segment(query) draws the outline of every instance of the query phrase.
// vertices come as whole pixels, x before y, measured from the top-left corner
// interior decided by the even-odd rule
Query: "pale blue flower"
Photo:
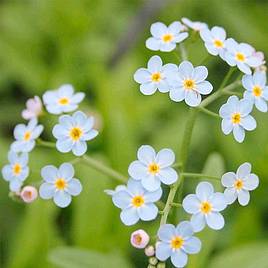
[[[143,187],[140,182],[129,178],[126,189],[122,189],[118,191],[112,195],[112,199],[115,206],[116,206],[122,210],[120,216],[122,222],[126,225],[133,225],[139,221],[139,219],[144,221],[148,221],[152,220],[156,218],[158,214],[158,207],[153,203],[160,199],[162,195],[162,190],[160,187],[157,191],[149,192],[145,189]]]
[[[59,124],[55,125],[52,132],[54,136],[57,140],[56,144],[56,148],[61,152],[66,153],[72,151],[74,155],[79,156],[84,155],[87,149],[87,145],[86,141],[92,140],[94,138],[98,135],[98,130],[93,129],[94,121],[94,117],[87,117],[82,111],[78,111],[71,115],[63,115],[59,117]]]
[[[176,171],[172,167],[172,165],[175,161],[175,156],[174,152],[170,149],[165,148],[165,149],[160,150],[157,154],[151,146],[147,145],[142,145],[139,149],[137,153],[138,160],[132,162],[129,167],[128,172],[131,177],[136,180],[140,180],[144,188],[149,191],[155,191],[160,188],[161,182],[167,185],[170,185],[174,183],[178,180],[178,175]]]
[[[252,72],[250,68],[251,67],[255,68],[261,66],[262,62],[261,58],[254,56],[254,52],[255,52],[254,48],[250,45],[245,43],[237,43],[234,39],[230,38],[228,39],[227,39],[225,43],[226,51],[224,57],[225,61],[231,66],[237,66],[240,71],[246,74],[251,74]]]
[[[116,193],[122,190],[126,190],[126,186],[124,185],[119,185],[114,189],[116,190],[113,190],[107,189],[103,191],[108,195],[112,196]]]
[[[249,191],[255,190],[258,186],[259,184],[259,180],[258,176],[252,173],[251,172],[251,164],[247,162],[241,165],[240,165],[236,173],[232,172],[228,172],[223,175],[221,180],[222,184],[226,187],[224,194],[226,198],[228,204],[230,204],[234,203],[237,198],[240,205],[245,206],[249,203],[250,199],[250,196]]]
[[[14,141],[11,145],[11,150],[15,152],[31,152],[34,147],[36,142],[35,141],[40,135],[42,132],[44,128],[42,125],[37,125],[38,123],[36,118],[34,118],[29,121],[28,125],[23,124],[19,124],[15,127],[14,132],[14,137],[16,141]]]
[[[12,151],[8,152],[8,156],[9,164],[4,166],[2,169],[2,175],[5,180],[9,182],[9,186],[11,191],[15,192],[19,191],[23,183],[23,181],[25,181],[29,174],[28,159],[28,155],[29,154],[25,153],[18,154]]]
[[[243,87],[247,90],[244,93],[244,98],[249,100],[253,102],[258,110],[262,112],[267,112],[267,108],[268,92],[268,86],[266,86],[266,73],[258,71],[259,72],[256,72],[252,75],[244,75],[242,79],[242,83]]]
[[[203,230],[206,224],[211,228],[215,230],[223,229],[224,223],[224,218],[219,212],[225,209],[227,205],[227,202],[223,193],[218,192],[214,193],[214,189],[211,183],[205,182],[200,182],[196,189],[196,194],[190,194],[185,197],[182,204],[184,209],[187,213],[192,214],[191,223],[193,227],[195,232],[199,232],[199,231]]]
[[[58,206],[62,208],[67,207],[71,202],[72,196],[76,196],[80,194],[82,190],[82,186],[79,180],[74,177],[74,170],[73,166],[69,163],[63,163],[58,169],[52,165],[48,165],[42,168],[41,175],[44,180],[43,184],[40,186],[39,193],[41,198],[46,199],[53,199],[54,203]]]
[[[208,75],[208,69],[204,66],[193,67],[190,61],[183,61],[179,66],[179,71],[176,76],[172,75],[169,79],[172,87],[169,93],[170,97],[173,101],[179,102],[185,100],[186,104],[193,107],[198,106],[201,102],[201,94],[206,95],[210,93],[213,89],[211,83],[205,80]]]
[[[136,82],[140,84],[140,91],[145,95],[151,95],[155,93],[157,89],[161,92],[163,93],[168,92],[170,87],[168,82],[169,82],[167,78],[169,73],[175,73],[178,69],[177,65],[173,64],[169,64],[163,65],[161,58],[158,56],[154,56],[149,59],[147,66],[147,70],[146,68],[141,68],[136,71],[134,75],[134,79]]]
[[[220,57],[224,58],[225,49],[225,45],[226,33],[224,29],[224,28],[218,26],[214,26],[211,30],[207,29],[203,29],[200,33],[201,38],[202,38],[205,43],[205,46],[209,54],[213,55],[215,56],[220,55]]]
[[[183,24],[192,29],[195,31],[199,32],[204,29],[207,29],[208,27],[208,25],[206,23],[198,21],[192,21],[189,19],[184,17],[184,18],[181,19],[183,23]]]
[[[188,254],[196,254],[200,251],[201,247],[201,242],[198,238],[193,236],[194,232],[191,225],[188,221],[184,221],[179,223],[176,227],[171,224],[165,224],[161,226],[158,232],[158,237],[160,241],[156,243],[156,256],[158,260],[162,261],[166,261],[170,256],[172,264],[176,267],[179,268],[185,267],[188,261]]]
[[[84,99],[85,95],[85,94],[81,92],[77,93],[74,93],[74,89],[72,85],[68,84],[64,84],[66,85],[62,85],[59,89],[46,91],[44,95],[43,96],[43,101],[45,105],[48,112],[52,114],[57,114],[66,113],[74,111],[78,108],[78,104]]]
[[[180,22],[176,21],[167,26],[161,22],[157,22],[151,25],[150,31],[152,35],[152,37],[148,38],[146,41],[146,47],[151,50],[157,51],[158,50],[165,52],[169,52],[175,49],[176,45],[176,43],[180,43],[188,37],[188,33],[184,32],[183,33],[184,27]]]
[[[224,134],[227,135],[233,132],[234,137],[237,142],[242,143],[245,137],[245,130],[251,131],[255,129],[257,125],[256,126],[256,121],[250,114],[252,110],[253,106],[251,101],[244,99],[239,100],[237,96],[231,96],[225,104],[220,107],[219,115],[223,118],[221,126]]]

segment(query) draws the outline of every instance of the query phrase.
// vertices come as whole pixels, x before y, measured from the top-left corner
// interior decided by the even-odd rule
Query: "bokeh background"
[[[178,152],[188,109],[185,103],[172,103],[167,94],[158,93],[152,96],[143,96],[133,80],[133,74],[137,68],[145,66],[150,56],[157,54],[146,49],[144,44],[149,35],[150,23],[162,21],[168,24],[183,17],[207,22],[210,26],[219,25],[226,29],[229,37],[248,43],[268,54],[268,30],[267,25],[268,1],[264,0],[149,0],[145,1],[137,0],[83,0],[79,1],[59,0],[12,0],[0,1],[0,167],[7,163],[7,154],[12,138],[12,132],[15,125],[23,121],[20,114],[28,98],[37,95],[41,96],[47,89],[54,89],[65,83],[72,83],[77,91],[85,91],[87,96],[81,107],[83,111],[96,116],[101,133],[95,141],[89,143],[88,153],[127,175],[127,166],[135,159],[137,148],[142,144],[152,144],[157,150],[167,146]],[[109,178],[88,167],[76,165],[76,176],[81,179],[84,189],[80,196],[74,199],[71,206],[66,209],[59,209],[50,201],[39,200],[30,205],[14,202],[9,198],[8,185],[1,177],[0,184],[0,267],[11,268],[34,268],[61,267],[65,268],[146,267],[148,262],[142,251],[136,250],[130,246],[129,237],[133,230],[144,227],[153,237],[160,222],[150,223],[127,227],[120,222],[119,212],[102,190],[116,186]],[[219,120],[200,114],[196,123],[186,171],[195,172],[204,170],[212,175],[221,175],[226,171],[235,170],[242,163],[249,160],[253,165],[253,171],[260,176],[261,186],[252,193],[250,205],[244,208],[236,204],[225,210],[226,227],[218,232],[207,230],[198,235],[203,241],[203,248],[199,255],[191,257],[188,268],[230,268],[234,267],[253,268],[268,268],[268,207],[267,203],[268,147],[267,139],[268,127],[268,115],[255,111],[254,115],[258,123],[256,131],[247,134],[244,144],[237,144],[233,138],[222,134]],[[40,181],[39,169],[46,164],[58,165],[64,161],[72,159],[72,155],[62,155],[55,150],[37,147],[30,155],[30,166],[32,170],[28,183]],[[228,69],[228,65],[216,57],[211,57],[207,63],[209,78],[216,90]],[[189,58],[195,64],[199,64],[207,54],[201,41],[197,39],[196,43],[186,42]],[[52,141],[51,130],[58,117],[49,116],[40,120],[46,128],[43,138]],[[188,179],[185,183],[185,194],[194,190],[198,180]],[[173,53],[157,53],[167,62],[179,63]],[[208,108],[216,112],[225,99],[221,99]],[[186,218],[185,214],[179,213],[181,219]]]

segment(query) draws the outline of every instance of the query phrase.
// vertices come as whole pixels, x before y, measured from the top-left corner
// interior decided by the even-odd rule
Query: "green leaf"
[[[116,268],[120,267],[129,268],[133,267],[127,260],[117,253],[102,254],[97,252],[77,248],[69,247],[60,247],[51,251],[49,255],[49,261],[53,264],[60,268],[89,268],[87,267],[102,268],[107,267],[112,268]]]
[[[260,267],[263,268],[268,268],[268,242],[260,242],[258,243],[254,243],[235,248],[231,248],[218,254],[210,263],[209,268],[215,268],[215,267],[219,268],[234,267],[252,268],[256,268]]]

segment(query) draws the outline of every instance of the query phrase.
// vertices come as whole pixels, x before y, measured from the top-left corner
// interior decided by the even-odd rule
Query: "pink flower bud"
[[[38,194],[38,193],[35,187],[31,186],[25,186],[22,190],[20,194],[21,199],[25,202],[27,203],[31,203],[32,202],[37,198]]]
[[[140,230],[135,231],[131,234],[131,238],[130,241],[133,247],[141,249],[146,247],[149,242],[150,238],[149,236],[144,230],[140,229]]]
[[[145,255],[149,257],[154,256],[155,252],[154,247],[151,245],[145,248]]]
[[[38,117],[42,112],[42,103],[39,97],[38,96],[34,96],[36,97],[27,100],[26,105],[26,109],[22,111],[22,117],[27,120]]]

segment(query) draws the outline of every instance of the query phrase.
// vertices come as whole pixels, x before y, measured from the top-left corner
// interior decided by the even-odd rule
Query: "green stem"
[[[171,205],[172,207],[176,207],[179,208],[183,206],[181,205],[183,204],[179,203],[172,202]]]
[[[200,173],[181,173],[179,174],[185,177],[194,178],[204,178],[211,179],[220,180],[220,178],[216,176],[209,175]]]
[[[188,56],[187,58],[187,52],[183,43],[180,43],[179,46],[180,51],[182,60],[187,60]]]
[[[45,141],[41,139],[37,139],[36,142],[36,144],[44,147],[51,148],[55,148],[56,146],[57,145],[53,142]]]
[[[180,157],[182,158],[180,159],[182,164],[181,167],[182,172],[184,168],[186,163],[190,142],[195,121],[198,113],[198,109],[190,108],[188,119],[186,123],[182,143]],[[171,208],[171,204],[173,203],[176,193],[179,187],[183,188],[179,186],[184,184],[183,183],[184,177],[181,175],[177,182],[170,187],[170,189],[168,197],[161,217],[160,224],[161,225],[165,224],[167,222],[167,218]]]
[[[235,68],[233,67],[231,67],[224,78],[219,88],[219,91],[226,86],[227,82],[228,82],[232,75],[235,70]]]
[[[204,113],[219,119],[221,118],[218,114],[211,111],[203,107],[198,107],[199,110]]]
[[[118,182],[123,183],[124,183],[127,181],[127,177],[109,167],[106,166],[100,162],[86,155],[84,155],[81,159],[84,163],[98,171],[110,177]]]

